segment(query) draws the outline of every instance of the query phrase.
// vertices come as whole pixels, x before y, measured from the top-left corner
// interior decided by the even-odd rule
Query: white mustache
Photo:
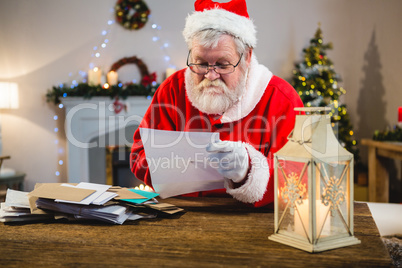
[[[198,91],[202,91],[207,90],[205,91],[210,91],[218,93],[222,93],[227,92],[228,89],[225,83],[222,81],[218,79],[212,81],[206,78],[200,82],[196,87],[196,88]]]

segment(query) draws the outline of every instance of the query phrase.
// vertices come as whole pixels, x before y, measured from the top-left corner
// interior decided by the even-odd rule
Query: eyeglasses
[[[204,64],[197,64],[189,63],[189,58],[191,51],[191,49],[188,54],[187,61],[187,65],[190,69],[194,73],[202,75],[206,75],[210,70],[211,67],[216,73],[221,74],[229,74],[234,72],[236,67],[238,66],[241,60],[243,54],[240,55],[240,58],[236,65],[230,64],[218,64],[214,65]]]

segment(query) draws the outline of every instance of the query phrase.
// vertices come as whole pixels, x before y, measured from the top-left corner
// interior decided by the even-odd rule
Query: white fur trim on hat
[[[236,199],[242,202],[249,203],[254,203],[262,200],[267,188],[268,182],[270,178],[269,167],[267,159],[263,154],[250,145],[243,142],[249,154],[251,161],[251,170],[248,176],[247,180],[244,185],[243,185],[238,188],[233,188],[233,183],[230,179],[225,179],[225,185],[226,191]]]
[[[227,33],[236,37],[243,41],[246,45],[250,47],[255,48],[257,42],[256,35],[256,31],[254,23],[249,19],[243,16],[241,16],[223,9],[215,8],[216,9],[205,10],[201,12],[195,12],[187,17],[185,27],[183,33],[186,42],[189,43],[193,36],[198,32],[209,29],[212,29]]]

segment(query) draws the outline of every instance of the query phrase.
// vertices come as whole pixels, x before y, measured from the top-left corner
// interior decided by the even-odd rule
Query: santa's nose
[[[208,71],[204,76],[206,78],[210,80],[211,81],[213,81],[219,78],[220,76],[221,75],[217,73],[214,69],[215,68],[210,67]]]

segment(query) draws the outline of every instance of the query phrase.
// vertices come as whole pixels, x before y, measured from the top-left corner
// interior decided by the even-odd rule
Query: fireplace
[[[107,152],[111,148],[130,148],[132,143],[132,136],[142,119],[151,101],[145,97],[131,97],[121,101],[126,106],[126,110],[115,113],[114,100],[107,97],[94,97],[90,99],[84,99],[81,97],[69,97],[61,99],[66,111],[65,127],[67,142],[68,181],[72,183],[85,182],[104,183],[110,183],[111,181],[107,179],[106,170],[107,166],[106,162]],[[118,149],[116,157],[120,158],[120,162],[116,162],[116,168],[120,170],[116,174],[129,172],[129,165],[124,172],[123,170],[124,161],[128,162],[126,149]],[[136,179],[133,174],[134,184],[137,184]],[[115,180],[119,183],[119,177]]]
[[[131,148],[127,146],[108,146],[106,149],[106,184],[110,185],[114,185],[124,187],[133,188],[140,185],[144,183],[137,179],[130,169],[130,163],[129,163]]]

